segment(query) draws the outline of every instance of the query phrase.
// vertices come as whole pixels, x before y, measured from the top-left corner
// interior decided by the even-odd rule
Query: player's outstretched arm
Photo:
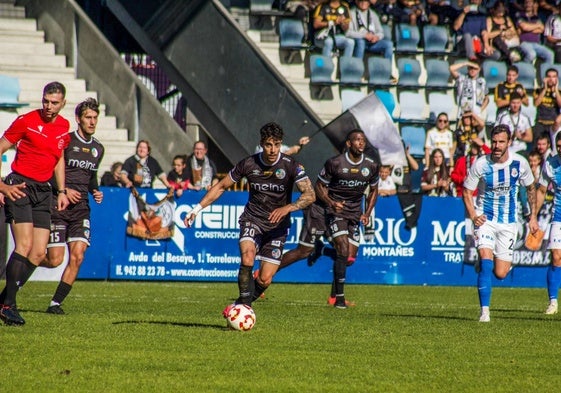
[[[196,216],[201,210],[210,205],[215,201],[222,195],[224,191],[236,183],[228,175],[223,178],[217,183],[213,186],[212,186],[201,200],[186,217],[184,220],[184,224],[189,228],[192,224]]]

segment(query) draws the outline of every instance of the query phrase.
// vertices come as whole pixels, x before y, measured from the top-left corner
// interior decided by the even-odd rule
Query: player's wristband
[[[192,213],[196,215],[200,212],[203,208],[199,202],[193,209],[191,212]]]
[[[67,189],[60,189],[57,191],[57,195],[60,194],[67,194]]]

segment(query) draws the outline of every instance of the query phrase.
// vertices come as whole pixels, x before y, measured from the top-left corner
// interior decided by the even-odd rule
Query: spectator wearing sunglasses
[[[425,143],[425,167],[427,167],[429,162],[429,158],[432,152],[437,148],[441,149],[443,152],[445,160],[447,166],[452,167],[454,166],[453,156],[456,148],[456,143],[453,132],[449,129],[449,119],[446,113],[443,112],[438,114],[435,127],[431,128],[427,132]]]

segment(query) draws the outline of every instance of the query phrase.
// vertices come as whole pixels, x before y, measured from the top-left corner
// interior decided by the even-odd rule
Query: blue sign
[[[183,222],[184,217],[199,201],[203,194],[199,192],[188,192],[176,200],[174,221],[175,229],[173,237],[165,240],[143,240],[126,235],[130,191],[117,188],[103,188],[104,200],[101,206],[92,202],[92,241],[79,275],[83,279],[191,281],[236,281],[240,262],[238,243],[238,220],[249,195],[245,192],[225,192],[220,199],[199,214],[191,228],[186,228]],[[347,270],[347,282],[359,284],[453,285],[473,286],[477,281],[473,266],[464,264],[465,224],[463,202],[458,198],[423,197],[418,226],[408,231],[397,197],[379,198],[375,209],[374,238],[362,242],[356,262]],[[333,277],[333,261],[324,255],[313,267],[308,267],[305,260],[298,262],[279,272],[274,278],[274,282],[309,283],[330,283]],[[534,267],[516,267],[504,281],[495,280],[495,286],[545,287],[546,267]],[[299,233],[303,223],[302,212],[294,212],[292,216],[292,224],[284,251],[297,247]],[[147,203],[154,203],[165,197],[165,190],[143,190],[142,194]]]

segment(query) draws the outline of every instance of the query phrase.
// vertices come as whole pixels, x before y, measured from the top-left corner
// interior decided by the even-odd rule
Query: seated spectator
[[[536,114],[535,123],[533,129],[533,134],[537,137],[542,134],[558,131],[560,123],[559,116],[561,105],[561,92],[559,89],[559,80],[558,71],[554,68],[548,68],[545,73],[542,86],[533,91],[534,100],[534,104],[536,108]],[[555,143],[552,137],[552,146]]]
[[[354,40],[345,36],[350,24],[350,12],[346,2],[335,0],[327,0],[322,3],[314,10],[313,21],[313,27],[315,31],[315,45],[322,48],[322,55],[327,56],[338,55],[338,50],[342,48],[344,57],[352,57],[355,43]]]
[[[390,175],[392,170],[392,165],[381,165],[379,173],[380,178],[378,185],[378,196],[388,196],[395,195],[397,192],[395,183]]]
[[[500,0],[497,0],[490,10],[490,15],[486,18],[487,44],[488,51],[485,54],[491,59],[496,60],[505,59],[512,64],[522,60],[522,52],[520,48],[520,39],[515,25],[510,17],[506,15],[504,3]]]
[[[385,0],[381,1],[371,0],[372,7],[373,7],[379,16],[382,24],[386,24],[392,26],[396,24],[401,22],[406,16],[403,11],[401,7],[399,7],[396,0]]]
[[[125,185],[121,182],[121,178],[122,162],[114,162],[111,166],[110,171],[105,172],[102,176],[100,182],[100,186],[115,187],[122,187]]]
[[[515,65],[512,65],[507,68],[506,80],[497,84],[494,93],[494,97],[497,108],[497,115],[498,115],[509,107],[511,94],[516,93],[522,98],[522,104],[526,106],[530,103],[525,89],[521,83],[519,83],[517,79],[519,74],[518,69]]]
[[[209,159],[207,155],[208,149],[206,143],[203,141],[196,141],[193,147],[193,154],[188,158],[186,171],[188,180],[188,189],[198,191],[203,190],[207,190],[212,186],[218,182],[216,166],[213,161]]]
[[[467,151],[467,155],[463,155],[457,159],[456,164],[450,176],[453,183],[454,183],[456,190],[456,196],[462,197],[463,193],[463,184],[470,167],[479,156],[490,153],[491,151],[489,147],[485,145],[482,139],[476,136],[475,138],[470,140],[469,145],[469,150]],[[475,191],[473,195],[477,195]]]
[[[454,166],[454,153],[456,149],[456,143],[452,132],[449,127],[448,115],[443,112],[438,114],[436,121],[436,126],[427,131],[425,142],[425,166],[428,166],[430,155],[434,149],[438,148],[442,150],[444,154],[446,165],[452,167]]]
[[[451,181],[449,175],[448,168],[445,163],[443,151],[440,149],[435,149],[430,156],[428,167],[423,172],[421,179],[421,189],[425,195],[432,196],[448,196],[452,195]]]
[[[414,26],[428,20],[426,14],[423,2],[420,0],[399,0],[398,3],[402,9],[404,14],[407,19],[406,22]]]
[[[354,57],[363,58],[365,51],[376,53],[380,53],[386,58],[391,61],[394,47],[390,37],[388,38],[384,37],[384,32],[378,15],[370,6],[370,0],[356,0],[356,6],[351,9],[351,22],[349,28],[346,33],[346,36],[353,39],[355,43],[354,53]]]
[[[515,92],[510,95],[510,102],[508,110],[503,111],[497,118],[495,126],[502,124],[508,125],[512,133],[510,151],[517,153],[526,152],[529,143],[531,145],[533,141],[533,136],[531,122],[528,116],[521,112],[522,101],[520,96]]]
[[[538,15],[542,21],[543,22],[544,22],[552,15],[558,14],[558,6],[557,8],[558,1],[556,0],[539,0],[538,3]]]
[[[151,148],[149,142],[145,140],[142,140],[138,142],[136,149],[136,154],[128,158],[123,164],[121,172],[121,180],[126,187],[152,188],[157,177],[169,190],[170,186],[167,180],[167,178],[160,165],[154,158],[150,156]]]
[[[319,0],[289,0],[287,1],[279,1],[279,9],[285,11],[292,13],[294,18],[301,20],[304,27],[305,35],[308,41],[312,42],[313,38],[310,35],[313,29],[309,25],[310,15],[315,8],[320,2]]]
[[[454,155],[456,163],[459,158],[469,153],[470,146],[473,140],[479,139],[484,142],[485,138],[485,122],[483,119],[472,112],[464,112],[460,119],[455,132],[456,150]]]
[[[556,8],[557,13],[552,13],[548,18],[545,24],[544,33],[544,37],[548,45],[549,45],[553,48],[554,54],[555,63],[561,63],[561,16],[559,12],[561,11],[561,1]]]
[[[444,25],[450,28],[452,27],[453,23],[462,11],[459,9],[452,6],[450,0],[427,0],[428,10],[428,20],[431,25]]]
[[[538,182],[542,167],[543,162],[542,155],[536,150],[532,150],[528,155],[528,162],[532,171],[536,183]]]
[[[407,166],[400,168],[394,168],[394,172],[400,169],[402,170],[402,180],[401,184],[397,186],[397,193],[402,194],[406,194],[412,191],[412,178],[411,173],[419,170],[419,165],[417,161],[410,153],[410,146],[403,143],[406,157],[407,161]]]
[[[549,48],[542,44],[542,38],[545,28],[544,24],[540,19],[537,12],[538,8],[538,4],[537,0],[524,0],[524,11],[517,16],[516,24],[520,32],[520,45],[524,58],[524,62],[534,62],[535,58],[539,58],[543,61],[541,62],[550,64],[554,62],[554,52]]]
[[[167,177],[169,183],[174,190],[178,198],[182,195],[184,190],[188,189],[189,179],[188,173],[186,169],[186,165],[187,157],[184,155],[176,155],[173,160],[173,169],[169,173]]]
[[[489,52],[489,48],[485,48],[488,43],[486,25],[486,14],[480,6],[482,0],[470,0],[469,4],[462,9],[458,17],[454,21],[452,26],[458,37],[460,37],[456,48],[460,53],[465,55],[469,60],[473,61],[477,60],[479,55],[483,56],[485,51]]]
[[[465,62],[460,62],[450,65],[449,69],[452,76],[455,79],[457,103],[459,110],[457,118],[461,117],[464,111],[472,112],[479,116],[485,111],[489,102],[488,91],[485,79],[479,75],[480,67],[478,63],[470,61]],[[458,70],[466,65],[468,69],[467,75],[463,75]]]

